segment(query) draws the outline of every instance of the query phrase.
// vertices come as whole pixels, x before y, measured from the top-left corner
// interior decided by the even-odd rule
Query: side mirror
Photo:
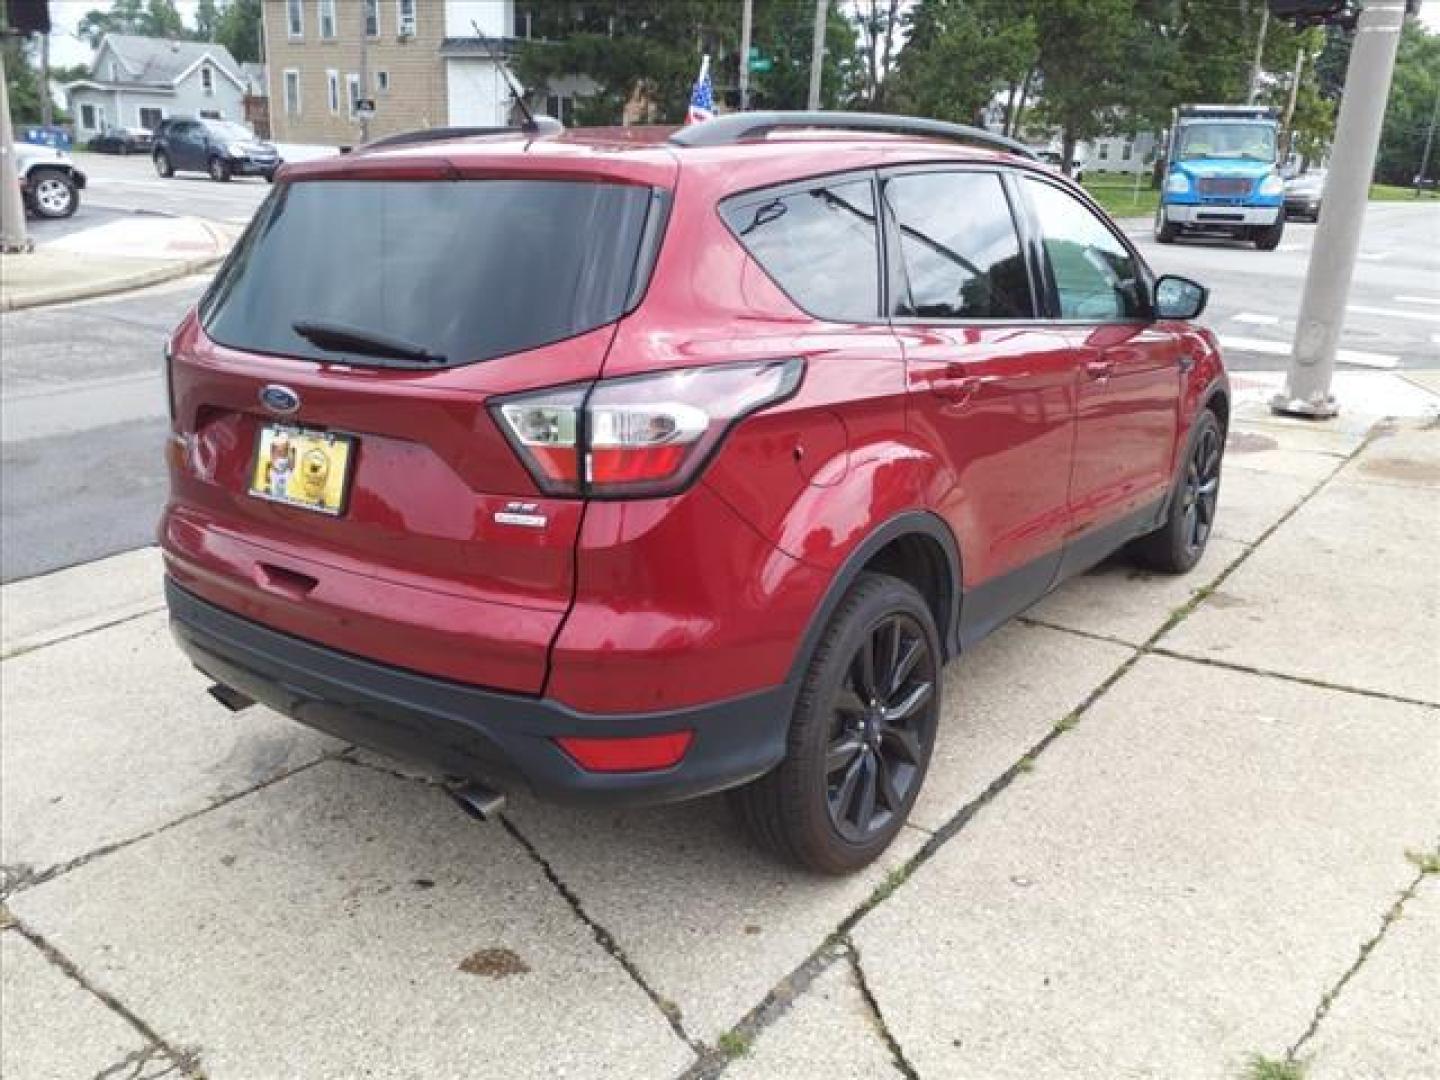
[[[1209,289],[1191,280],[1177,275],[1164,275],[1157,281],[1154,289],[1155,313],[1157,319],[1186,321],[1198,318],[1204,310],[1208,301]]]

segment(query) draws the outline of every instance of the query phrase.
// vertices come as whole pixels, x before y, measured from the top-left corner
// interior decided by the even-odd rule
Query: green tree
[[[1425,141],[1440,92],[1440,34],[1429,33],[1417,20],[1407,20],[1400,40],[1377,161],[1376,178],[1385,183],[1409,184],[1420,171]],[[1429,175],[1433,177],[1440,169],[1440,132],[1432,148]]]
[[[92,9],[80,21],[77,27],[78,33],[89,41],[92,47],[97,47],[107,33],[122,33],[181,40],[188,36],[183,20],[173,0],[113,0],[109,10]]]
[[[1130,123],[1126,110],[1133,102],[1132,45],[1134,26],[1134,0],[1032,0],[1027,6],[1034,21],[1041,79],[1041,115],[1061,130],[1062,159],[1068,172],[1077,142],[1113,129],[1119,123]]]
[[[220,14],[216,0],[199,0],[195,14],[195,35],[199,40],[208,41],[216,41]]]
[[[261,0],[231,0],[220,9],[216,22],[214,40],[228,49],[238,62],[258,62],[261,58],[259,50],[262,17],[261,10]]]
[[[1035,60],[1037,45],[1035,22],[1021,6],[1005,7],[979,0],[922,0],[907,16],[908,40],[889,79],[891,105],[906,113],[968,123],[1004,88],[1020,86]]]
[[[17,126],[41,122],[39,79],[29,57],[29,40],[6,34],[0,42],[0,48],[3,52],[6,84],[13,123]]]

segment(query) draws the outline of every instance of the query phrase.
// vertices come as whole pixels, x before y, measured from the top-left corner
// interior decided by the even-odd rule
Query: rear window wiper
[[[368,356],[406,360],[426,364],[443,365],[448,361],[445,356],[434,353],[424,346],[401,338],[340,323],[308,320],[298,320],[291,324],[293,331],[326,351],[359,353]]]

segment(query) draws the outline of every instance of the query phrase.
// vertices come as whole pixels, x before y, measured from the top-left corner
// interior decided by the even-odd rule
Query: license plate
[[[265,424],[259,431],[249,489],[252,496],[334,516],[344,512],[348,476],[356,439],[352,436],[279,424]]]

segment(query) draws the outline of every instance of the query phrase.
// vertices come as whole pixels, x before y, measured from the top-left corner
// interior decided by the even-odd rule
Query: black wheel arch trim
[[[786,682],[797,687],[828,623],[852,585],[876,554],[896,540],[913,534],[936,541],[944,554],[948,576],[948,596],[944,597],[945,624],[939,627],[943,662],[952,659],[959,652],[957,639],[962,589],[962,565],[959,547],[949,526],[932,511],[916,509],[900,513],[875,529],[855,548],[835,572],[812,616],[793,660]]]

